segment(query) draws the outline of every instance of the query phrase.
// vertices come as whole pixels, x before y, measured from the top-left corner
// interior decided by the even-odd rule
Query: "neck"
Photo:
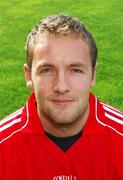
[[[78,133],[83,130],[83,128],[88,118],[89,112],[89,104],[86,108],[86,109],[79,119],[73,122],[68,124],[54,123],[48,120],[48,119],[38,112],[38,114],[40,119],[45,132],[46,132],[53,135],[54,136],[61,137],[65,137],[72,136]]]

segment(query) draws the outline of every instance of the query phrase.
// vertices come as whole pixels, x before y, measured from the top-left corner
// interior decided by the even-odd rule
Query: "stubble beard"
[[[41,108],[43,107],[39,108],[39,110],[40,116],[44,117],[45,120],[49,122],[53,126],[59,128],[65,128],[74,126],[75,124],[79,124],[80,120],[82,123],[80,124],[83,124],[83,120],[84,122],[86,118],[87,119],[89,109],[88,111],[88,104],[86,105],[79,104],[77,105],[73,108],[72,109],[70,108],[56,109],[53,107],[48,106],[45,108]]]

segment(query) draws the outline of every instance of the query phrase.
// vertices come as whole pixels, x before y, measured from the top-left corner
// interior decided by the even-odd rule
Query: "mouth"
[[[60,106],[65,106],[70,104],[74,101],[73,100],[63,99],[65,100],[57,99],[53,99],[51,100],[53,104]]]

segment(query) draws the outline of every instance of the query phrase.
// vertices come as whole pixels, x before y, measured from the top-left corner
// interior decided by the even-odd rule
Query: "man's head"
[[[26,78],[27,86],[33,90],[35,94],[37,104],[37,108],[39,116],[42,122],[44,129],[49,132],[55,135],[71,135],[76,133],[81,130],[87,118],[89,111],[89,96],[90,88],[94,86],[95,80],[95,68],[97,53],[97,49],[94,40],[92,36],[80,22],[66,15],[57,15],[48,17],[44,20],[40,21],[38,25],[31,32],[28,37],[26,46],[27,52],[27,64],[24,65],[25,74]]]
[[[79,21],[79,20],[67,15],[63,14],[57,14],[59,15],[55,15],[49,16],[39,22],[35,27],[29,34],[27,40],[25,48],[26,49],[27,61],[28,66],[31,68],[32,64],[33,56],[33,51],[36,44],[40,42],[40,40],[41,36],[45,35],[48,36],[49,34],[53,34],[57,36],[71,36],[80,37],[85,41],[86,41],[89,47],[91,60],[92,64],[92,68],[94,68],[96,64],[97,54],[97,49],[95,41],[92,35],[87,29],[84,25],[84,24]]]

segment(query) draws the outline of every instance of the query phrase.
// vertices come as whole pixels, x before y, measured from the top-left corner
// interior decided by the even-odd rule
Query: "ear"
[[[92,71],[92,76],[91,87],[94,87],[96,83],[96,74],[97,64]]]
[[[33,89],[33,85],[31,77],[31,70],[26,63],[25,65],[24,63],[23,70],[24,68],[25,79],[27,86],[27,88],[32,90]]]

